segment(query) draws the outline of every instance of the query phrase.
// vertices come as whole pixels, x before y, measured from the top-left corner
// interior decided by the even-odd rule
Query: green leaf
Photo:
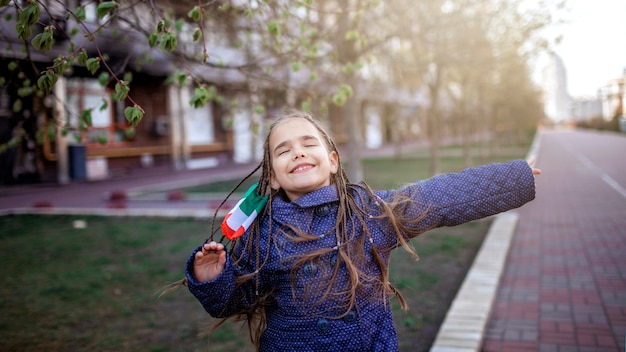
[[[99,84],[103,87],[105,87],[108,85],[110,76],[108,72],[103,72],[98,76],[98,80]]]
[[[130,89],[128,85],[128,82],[123,81],[119,81],[115,86],[115,92],[112,96],[112,100],[113,99],[117,101],[122,101],[126,99],[129,91],[130,91]]]
[[[20,138],[18,137],[12,137],[7,143],[7,147],[10,148],[14,148],[18,146],[20,141]]]
[[[83,48],[78,52],[77,59],[77,63],[80,65],[86,65],[86,64],[88,57],[86,50]]]
[[[56,83],[58,79],[58,75],[53,72],[54,71],[48,70],[38,79],[37,84],[38,88],[44,92],[45,94],[49,94],[52,88]]]
[[[340,94],[335,94],[332,99],[334,104],[338,106],[342,106],[346,103],[347,99],[344,95]]]
[[[49,123],[48,125],[47,123],[47,128],[46,135],[47,133],[47,138],[51,140],[55,139],[56,135],[56,128],[54,123]]]
[[[177,39],[175,35],[171,32],[166,32],[161,39],[161,41],[159,47],[163,50],[170,52],[171,52],[176,48],[177,44]]]
[[[35,88],[31,86],[25,86],[27,87],[23,87],[19,88],[17,92],[19,97],[25,97],[29,96],[33,94],[35,90]]]
[[[158,40],[158,36],[157,33],[154,32],[150,34],[148,38],[148,43],[150,47],[150,48],[154,48],[156,45]]]
[[[12,109],[13,112],[15,113],[19,113],[22,109],[22,100],[20,99],[16,99],[13,104]]]
[[[53,61],[53,66],[55,73],[59,74],[63,74],[67,69],[71,67],[71,62],[64,57],[62,56],[57,56]]]
[[[26,25],[23,21],[18,21],[15,26],[16,31],[19,39],[26,40],[30,37],[31,33],[30,26]]]
[[[346,84],[342,84],[339,88],[340,94],[344,95],[348,98],[352,96],[353,95],[353,91],[351,86]]]
[[[259,105],[255,107],[255,113],[261,115],[265,113],[265,107],[261,105]]]
[[[40,15],[40,9],[38,4],[36,1],[32,1],[25,7],[21,9],[19,7],[17,10],[18,14],[18,18],[15,25],[15,28],[19,39],[26,40],[29,38],[32,33],[30,26],[38,22]]]
[[[195,6],[188,12],[187,16],[194,22],[200,22],[200,21],[202,17],[202,10],[199,6]]]
[[[16,61],[12,61],[8,63],[7,67],[9,71],[13,71],[17,69],[18,67],[18,63]]]
[[[181,72],[176,74],[176,81],[178,82],[179,86],[183,87],[186,85],[187,79],[187,74],[183,72]]]
[[[81,121],[81,125],[84,124],[84,126],[88,127],[92,126],[92,109],[90,108],[91,109],[86,109],[81,112],[80,121]]]
[[[80,21],[82,21],[86,20],[86,12],[84,6],[78,6],[74,12],[75,17]]]
[[[165,31],[166,27],[165,22],[162,20],[157,23],[157,32],[161,33]]]
[[[108,103],[106,99],[102,99],[102,103],[100,107],[99,106],[99,111],[103,111],[107,109],[108,105]]]
[[[202,37],[202,32],[200,28],[196,28],[194,31],[193,36],[193,41],[195,42],[199,41]]]
[[[189,104],[195,108],[199,108],[203,107],[208,103],[209,99],[208,92],[206,88],[206,87],[202,86],[195,89],[194,95],[191,99]]]
[[[98,143],[101,145],[106,145],[108,142],[108,138],[106,134],[99,134],[97,138]]]
[[[18,21],[22,21],[29,26],[34,24],[39,21],[40,13],[40,9],[38,3],[35,1],[31,1],[28,6],[24,8],[20,11],[18,9]]]
[[[94,58],[91,58],[87,59],[86,64],[87,69],[93,74],[95,74],[98,70],[100,67],[100,58],[98,57]]]
[[[127,128],[129,129],[124,130],[124,135],[126,139],[130,139],[134,137],[136,133],[135,128],[133,127]]]
[[[35,36],[31,42],[34,47],[39,50],[43,50],[50,51],[54,42],[52,26],[46,26],[43,32]]]
[[[124,115],[127,120],[132,126],[136,126],[141,120],[142,119],[144,114],[144,110],[138,105],[134,105],[133,107],[126,107],[124,110]]]
[[[179,19],[180,20],[176,20],[174,24],[176,31],[178,31],[180,32],[185,24],[185,22],[184,21]]]
[[[345,36],[345,40],[349,41],[358,40],[359,38],[359,34],[355,31],[348,31]]]
[[[291,65],[292,65],[292,70],[295,72],[301,71],[300,70],[302,66],[302,62],[298,61],[293,61]]]
[[[113,10],[118,7],[118,3],[114,1],[107,1],[99,4],[97,8],[97,15],[99,19],[101,19],[110,14],[112,10]]]
[[[272,21],[267,24],[267,29],[269,33],[275,37],[279,36],[280,34],[280,23],[276,21]]]
[[[208,96],[209,100],[214,100],[217,95],[217,90],[215,86],[211,85],[208,89]]]

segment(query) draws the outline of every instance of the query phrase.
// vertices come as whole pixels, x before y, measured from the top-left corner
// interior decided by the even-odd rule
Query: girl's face
[[[339,162],[339,155],[334,151],[328,151],[326,144],[316,127],[308,121],[302,118],[290,118],[274,127],[269,137],[269,151],[272,169],[270,179],[270,184],[273,189],[277,190],[282,188],[290,200],[293,201],[306,194],[321,188],[330,184],[331,175],[337,173]]]

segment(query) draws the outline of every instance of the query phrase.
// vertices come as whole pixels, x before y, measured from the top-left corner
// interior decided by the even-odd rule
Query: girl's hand
[[[542,171],[540,169],[536,168],[533,167],[534,164],[536,160],[534,156],[532,157],[530,157],[527,161],[528,165],[531,167],[532,173],[533,175],[537,175],[541,174]]]
[[[212,241],[203,245],[201,251],[198,251],[195,255],[193,266],[193,275],[197,281],[202,282],[210,281],[216,278],[224,270],[226,259],[226,252],[223,244]]]

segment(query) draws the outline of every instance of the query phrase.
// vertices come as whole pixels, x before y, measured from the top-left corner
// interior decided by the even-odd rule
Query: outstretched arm
[[[460,172],[443,174],[408,186],[398,191],[403,192],[413,200],[412,205],[405,209],[404,217],[420,219],[417,223],[411,225],[413,233],[407,235],[411,237],[433,228],[444,226],[455,226],[473,220],[493,215],[519,207],[535,198],[535,175],[540,174],[541,170],[530,167],[533,161],[517,160],[506,163],[494,163],[466,169]],[[391,199],[393,192],[380,192],[382,199]]]

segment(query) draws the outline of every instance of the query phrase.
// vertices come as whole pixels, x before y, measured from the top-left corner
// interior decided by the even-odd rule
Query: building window
[[[67,86],[67,105],[69,116],[68,120],[74,132],[73,133],[74,140],[94,147],[103,146],[125,146],[128,142],[125,136],[125,131],[129,126],[123,115],[124,104],[120,102],[113,102],[110,96],[112,90],[101,86],[97,80],[93,79],[69,79]],[[91,110],[91,115],[92,125],[85,130],[81,131],[78,127],[81,122],[81,114],[86,110]]]

